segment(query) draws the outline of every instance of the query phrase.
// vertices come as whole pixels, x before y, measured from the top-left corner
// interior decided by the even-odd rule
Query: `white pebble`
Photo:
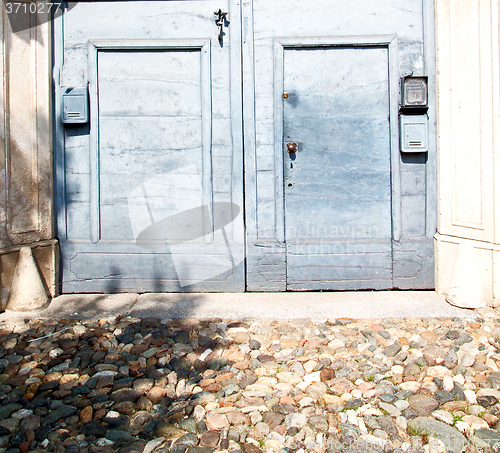
[[[266,451],[274,452],[278,452],[283,444],[283,443],[277,440],[269,439],[267,439],[264,443],[264,444]]]
[[[312,373],[318,364],[319,363],[313,360],[308,360],[310,361],[306,362],[303,366],[306,373]]]
[[[472,390],[464,390],[464,393],[466,397],[468,402],[472,404],[475,404],[477,400],[476,397],[476,393]]]
[[[474,432],[480,429],[488,429],[489,427],[488,423],[482,419],[477,416],[473,415],[465,415],[462,420],[467,423],[470,427],[470,430]]]
[[[416,381],[408,381],[406,382],[402,382],[399,386],[401,390],[408,390],[414,392],[412,393],[416,393],[420,388],[420,383]]]
[[[407,429],[407,422],[406,418],[402,416],[397,416],[395,422],[397,426],[397,427],[403,431],[406,431]]]
[[[398,365],[393,365],[395,366],[392,366],[391,370],[393,374],[403,374],[404,368],[402,366]]]
[[[463,421],[459,421],[461,420],[455,422],[455,428],[459,430],[460,432],[465,433],[469,430],[469,424]]]
[[[254,411],[249,414],[249,416],[251,421],[253,425],[262,422],[262,416],[259,411]]]
[[[209,355],[213,352],[212,351],[211,349],[209,349],[205,350],[200,356],[199,359],[200,361],[204,361],[208,356]]]
[[[494,371],[494,372],[498,372],[499,370],[495,362],[490,358],[488,358],[485,363],[488,367],[490,369]]]
[[[192,417],[193,415],[193,417],[196,421],[198,423],[204,419],[206,414],[206,412],[202,405],[196,405],[193,411]]]
[[[387,440],[389,437],[387,433],[381,429],[376,429],[373,431],[373,435],[377,437],[382,439]]]
[[[320,373],[322,372],[318,371],[308,374],[307,374],[303,377],[304,383],[311,384],[309,383],[317,382],[321,382]]]
[[[301,382],[295,386],[301,391],[305,392],[305,391],[310,384],[309,382]]]
[[[442,410],[437,410],[431,413],[431,415],[436,419],[450,425],[453,425],[454,420],[452,414],[446,411]]]
[[[346,410],[347,418],[348,422],[356,426],[358,426],[358,419],[356,411],[352,410],[348,410],[347,412]]]
[[[429,382],[424,382],[421,387],[421,388],[430,390],[431,393],[434,393],[439,390],[437,386],[434,382],[431,382],[427,381]]]
[[[352,394],[353,398],[362,398],[362,392],[360,390],[356,389],[355,389],[351,391],[351,396]]]
[[[482,413],[484,414],[485,410],[482,406],[476,404],[469,406],[467,409],[468,414],[477,416]]]
[[[458,374],[453,377],[453,379],[454,381],[462,385],[464,385],[465,381],[465,379],[463,375]]]
[[[401,411],[403,411],[409,407],[409,405],[408,401],[404,400],[399,400],[393,403],[395,407]]]
[[[461,365],[467,368],[472,366],[473,365],[475,361],[475,357],[473,355],[469,354],[465,354],[462,358],[461,361]]]
[[[73,331],[76,336],[80,336],[84,334],[87,330],[87,329],[85,326],[81,325],[76,325],[73,327]]]
[[[28,409],[21,409],[11,414],[11,418],[21,420],[24,418],[33,414],[33,411]]]
[[[358,427],[360,430],[361,434],[366,434],[368,433],[368,429],[367,429],[365,424],[363,420],[360,417],[358,420]]]
[[[159,437],[148,442],[144,448],[143,453],[150,453],[153,451],[165,442],[165,438],[163,437]]]
[[[451,392],[454,386],[454,382],[451,376],[444,376],[443,379],[443,387],[445,391]]]
[[[314,400],[310,397],[303,397],[299,402],[299,406],[302,408],[310,406],[313,404],[314,404]]]
[[[443,453],[447,452],[447,448],[446,447],[442,441],[436,438],[431,438],[428,444],[424,446],[424,452],[427,453]]]
[[[49,351],[49,355],[51,358],[55,358],[56,357],[64,352],[61,348],[55,348]]]
[[[207,412],[211,412],[215,410],[219,407],[219,404],[216,402],[209,402],[205,405],[205,409]]]
[[[345,394],[342,394],[340,398],[341,398],[342,401],[346,402],[352,399],[353,399],[353,398],[352,394],[348,393],[343,393]]]

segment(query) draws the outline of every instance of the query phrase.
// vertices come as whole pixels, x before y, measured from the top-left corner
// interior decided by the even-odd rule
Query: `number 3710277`
[[[61,7],[60,3],[44,2],[5,2],[5,5],[7,14],[17,14],[22,13],[41,14],[50,13],[52,10],[57,11]]]

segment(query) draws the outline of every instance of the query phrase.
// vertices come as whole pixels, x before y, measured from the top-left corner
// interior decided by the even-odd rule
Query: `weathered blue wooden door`
[[[433,0],[320,0],[305,4],[303,0],[251,0],[243,5],[243,68],[245,143],[245,188],[247,247],[247,289],[256,291],[373,289],[396,288],[430,288],[434,287],[433,236],[436,230],[436,155],[435,150]],[[429,104],[422,116],[429,120],[429,152],[400,153],[398,117],[403,111],[401,106],[400,79],[409,75],[429,77]]]
[[[435,145],[433,38],[433,0],[390,0],[319,0],[306,7],[303,0],[218,0],[166,1],[79,2],[55,23],[56,174],[58,234],[61,244],[62,292],[117,291],[257,291],[410,288],[433,288],[433,236],[436,230]],[[399,147],[400,79],[409,75],[429,77],[428,124],[429,128],[428,152],[401,153]],[[62,96],[74,87],[90,93],[90,123],[62,125]]]
[[[378,288],[392,288],[391,161],[389,106],[389,66],[388,49],[383,47],[340,47],[284,48],[284,149],[285,239],[287,254],[287,287],[293,289],[300,288],[329,289]]]
[[[96,2],[80,2],[56,24],[56,92],[58,139],[56,156],[58,203],[58,230],[61,246],[63,292],[166,291],[244,291],[244,243],[243,226],[242,145],[239,8],[227,0],[212,1]],[[88,87],[90,98],[90,120],[88,124],[61,124],[61,96],[71,87]],[[234,20],[234,34],[229,24]]]

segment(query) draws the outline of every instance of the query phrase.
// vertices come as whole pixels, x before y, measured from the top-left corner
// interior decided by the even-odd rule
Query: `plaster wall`
[[[0,8],[0,34],[3,42],[0,48],[0,255],[0,284],[1,288],[0,307],[4,307],[8,299],[11,280],[17,259],[17,254],[21,245],[30,245],[51,295],[57,295],[57,243],[54,239],[53,220],[51,114],[51,91],[50,87],[51,47],[50,25],[46,16],[49,9],[37,6],[37,12],[16,15],[16,26],[23,29],[14,32],[11,24],[12,18],[7,14],[5,1]],[[26,2],[28,12],[30,3]]]
[[[438,114],[438,232],[435,237],[436,267],[436,291],[445,294],[450,302],[462,306],[500,305],[500,197],[497,192],[500,181],[499,117],[500,100],[499,95],[499,27],[498,0],[468,0],[464,2],[449,0],[436,0],[436,39]]]

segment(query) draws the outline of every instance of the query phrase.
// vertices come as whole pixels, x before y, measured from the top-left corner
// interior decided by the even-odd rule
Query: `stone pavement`
[[[77,319],[46,317],[1,315],[0,326],[0,452],[54,451],[59,452],[135,452],[210,453],[215,451],[252,453],[267,452],[384,452],[403,451],[432,453],[470,451],[497,451],[500,442],[500,352],[500,313],[490,309],[469,310],[460,317],[356,319],[337,317],[316,321],[301,319],[160,318],[134,316],[129,307],[122,313]],[[110,303],[104,295],[100,303]]]

